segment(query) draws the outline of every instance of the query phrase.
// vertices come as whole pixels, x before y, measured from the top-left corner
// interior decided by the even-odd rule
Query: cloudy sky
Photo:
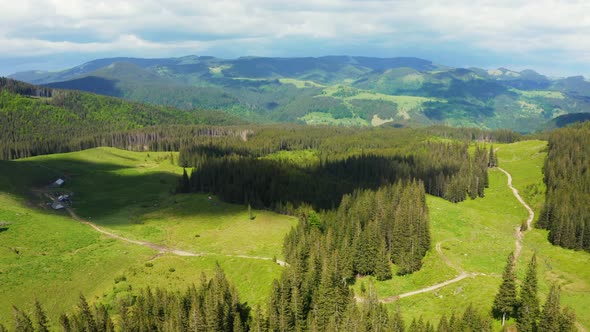
[[[148,57],[164,57],[194,54],[232,58],[246,55],[281,56],[360,55],[383,57],[414,56],[453,66],[506,67],[516,69],[532,68],[548,75],[561,76],[581,74],[590,77],[590,1],[561,0],[290,0],[93,0],[0,0],[0,75],[31,69],[58,70],[98,58],[121,56]]]

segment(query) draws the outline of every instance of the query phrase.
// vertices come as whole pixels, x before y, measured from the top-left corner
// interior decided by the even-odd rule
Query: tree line
[[[253,308],[241,300],[233,285],[229,282],[221,268],[217,266],[211,278],[201,275],[200,284],[190,286],[183,291],[170,291],[162,288],[138,290],[134,296],[124,298],[113,304],[90,304],[82,294],[77,305],[71,312],[61,314],[58,321],[51,321],[39,301],[35,301],[31,312],[14,307],[14,331],[20,332],[75,331],[91,332],[142,331],[186,332],[190,331],[265,332],[300,331],[345,331],[368,332],[386,331],[401,332],[457,332],[461,331],[492,332],[491,316],[468,305],[463,312],[452,311],[449,315],[443,314],[438,322],[426,321],[420,316],[409,321],[405,320],[399,308],[389,312],[379,300],[371,283],[368,288],[362,287],[358,296],[334,274],[336,264],[324,264],[315,285],[306,285],[296,276],[298,267],[296,263],[285,268],[280,281],[274,282],[266,311],[259,306]],[[537,288],[536,257],[532,257],[517,297],[514,269],[514,257],[510,254],[499,291],[494,301],[492,312],[495,317],[515,317],[518,331],[527,332],[576,332],[574,311],[560,306],[560,287],[552,286],[541,309]],[[305,290],[311,286],[315,294],[310,298],[302,297],[298,290]],[[4,325],[0,324],[0,332],[8,331]],[[314,270],[306,274],[316,274]]]
[[[399,128],[351,128],[315,127],[289,124],[261,125],[247,125],[238,117],[219,111],[195,110],[181,110],[169,107],[143,104],[83,92],[41,87],[5,78],[0,78],[0,159],[13,159],[45,154],[68,152],[101,146],[108,146],[136,150],[178,151],[184,148],[190,149],[194,144],[208,144],[207,138],[213,138],[213,145],[222,145],[235,150],[247,149],[249,154],[255,153],[259,156],[283,150],[316,149],[324,154],[359,152],[363,149],[389,149],[393,146],[399,146],[419,138],[426,139],[433,136],[469,141],[492,142],[507,142],[517,140],[521,137],[512,131],[488,131],[470,128],[452,128],[440,126],[425,129]],[[230,129],[250,133],[238,139],[232,137],[191,135],[192,128],[208,127],[212,131],[223,132],[228,125],[241,125]]]
[[[338,205],[344,194],[351,193],[358,188],[376,189],[400,180],[419,179],[424,185],[427,193],[444,198],[453,202],[459,202],[468,198],[483,197],[485,188],[488,184],[489,155],[485,147],[477,146],[471,154],[467,144],[432,142],[409,144],[403,148],[384,150],[373,149],[359,154],[353,152],[346,156],[343,152],[323,155],[315,165],[301,165],[292,162],[248,156],[249,150],[242,151],[212,144],[195,146],[191,149],[182,149],[178,161],[185,166],[193,167],[192,173],[184,175],[178,186],[178,192],[197,192],[214,193],[227,202],[245,204],[263,208],[272,208],[280,210],[287,204],[297,207],[302,204],[310,204],[317,209],[331,209]]]
[[[547,188],[544,205],[536,226],[549,230],[549,242],[566,248],[590,251],[590,199],[590,121],[586,123],[571,127],[556,130],[549,136],[548,154],[543,168],[544,180]]]

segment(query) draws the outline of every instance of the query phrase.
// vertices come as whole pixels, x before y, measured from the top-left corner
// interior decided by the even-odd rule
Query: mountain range
[[[100,59],[58,72],[33,71],[14,73],[11,78],[34,84],[57,88],[80,90],[142,102],[185,109],[202,109],[219,110],[252,122],[295,122],[311,124],[417,126],[435,124],[445,124],[455,126],[472,126],[489,129],[507,128],[522,132],[531,132],[590,118],[590,82],[580,76],[564,78],[551,78],[531,70],[515,71],[508,69],[455,68],[437,64],[427,60],[407,57],[383,58],[340,56],[293,58],[243,57],[235,59],[223,59],[206,56],[187,56],[178,58],[147,59],[135,58],[120,58]]]

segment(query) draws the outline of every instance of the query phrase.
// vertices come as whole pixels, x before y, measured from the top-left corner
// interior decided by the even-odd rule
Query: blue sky
[[[551,76],[590,75],[590,2],[570,0],[537,0],[533,1],[481,0],[410,1],[394,0],[239,0],[127,0],[86,1],[76,0],[0,0],[0,75],[31,69],[52,70],[64,69],[97,58],[121,56],[148,57],[182,56],[192,54],[231,58],[245,55],[280,56],[360,55],[385,57],[414,56],[428,59],[440,64],[464,67],[475,66],[487,68],[507,67],[518,70],[530,68]]]

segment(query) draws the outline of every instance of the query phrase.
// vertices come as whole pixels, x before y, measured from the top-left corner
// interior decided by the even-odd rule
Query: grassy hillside
[[[114,304],[118,298],[129,296],[136,289],[147,285],[181,289],[190,284],[199,282],[201,272],[212,272],[217,261],[237,287],[242,299],[252,304],[265,304],[272,280],[280,275],[281,267],[267,258],[280,257],[283,235],[295,224],[295,219],[263,211],[254,211],[256,218],[251,221],[245,207],[225,204],[201,195],[172,195],[170,191],[175,185],[177,176],[183,170],[170,163],[170,153],[137,153],[108,148],[99,148],[79,152],[0,162],[0,221],[9,224],[0,230],[0,294],[0,322],[12,322],[11,304],[29,310],[35,297],[45,304],[53,321],[58,313],[70,310],[77,302],[78,294],[83,293],[91,300]],[[64,211],[53,211],[46,206],[48,200],[28,189],[47,184],[59,176],[65,176],[66,184],[59,192],[74,192],[74,209],[77,214],[116,234],[139,240],[148,240],[174,248],[207,254],[200,257],[182,257],[167,253],[162,255],[150,248],[113,239],[98,233],[88,226],[75,221]]]
[[[279,277],[282,267],[267,259],[280,258],[283,235],[296,223],[295,219],[264,211],[254,211],[255,219],[250,220],[246,207],[226,204],[204,194],[175,195],[171,193],[182,170],[170,162],[177,157],[176,153],[130,152],[106,147],[79,152],[0,162],[0,222],[7,224],[0,227],[0,294],[0,321],[11,321],[11,303],[28,310],[35,295],[45,304],[54,321],[57,313],[69,310],[76,303],[78,294],[83,293],[92,300],[112,304],[143,286],[160,286],[177,289],[198,281],[201,272],[211,273],[217,261],[224,268],[228,277],[237,287],[242,299],[250,304],[266,304],[272,280]],[[427,197],[431,223],[432,248],[425,258],[423,268],[415,273],[380,282],[368,277],[359,278],[353,287],[360,297],[372,282],[381,299],[389,299],[387,306],[391,310],[400,307],[406,319],[421,316],[434,322],[454,308],[460,311],[469,303],[483,311],[488,312],[499,284],[506,257],[514,248],[514,228],[526,218],[527,212],[512,194],[506,183],[507,177],[498,170],[490,170],[490,185],[484,197],[455,204],[432,196]],[[562,303],[575,309],[578,321],[586,328],[590,327],[590,303],[586,296],[590,291],[590,254],[555,247],[548,242],[546,231],[534,229],[526,232],[522,254],[517,263],[517,275],[522,281],[527,263],[533,252],[537,253],[541,301],[554,282],[562,286]],[[512,174],[513,184],[537,213],[542,203],[544,191],[541,168],[545,155],[546,141],[525,141],[517,143],[496,145],[500,166]],[[196,257],[184,257],[167,253],[161,254],[150,248],[109,238],[74,220],[65,211],[56,212],[46,207],[47,200],[29,188],[39,188],[60,176],[66,178],[66,185],[58,191],[74,193],[74,210],[80,216],[117,235],[205,255]],[[467,278],[439,289],[394,301],[391,297],[452,279],[462,271],[470,274]],[[269,154],[268,158],[303,163],[318,162],[314,151]]]
[[[498,170],[491,170],[490,175],[490,188],[486,189],[485,197],[454,204],[435,197],[428,197],[431,222],[432,248],[425,258],[424,266],[420,271],[408,276],[396,277],[389,281],[379,282],[366,277],[357,281],[355,287],[359,293],[363,283],[366,288],[369,283],[374,283],[380,298],[385,299],[452,279],[459,274],[459,270],[478,274],[433,291],[404,298],[387,305],[391,309],[400,307],[408,318],[423,316],[426,320],[437,321],[443,313],[449,315],[452,308],[462,308],[469,303],[485,312],[489,311],[500,282],[506,256],[515,249],[514,228],[526,219],[527,213],[506,185],[507,177]],[[517,276],[523,280],[527,262],[533,253],[537,253],[541,302],[543,303],[552,283],[556,283],[562,286],[562,303],[575,309],[578,321],[586,328],[590,327],[590,303],[585,295],[590,292],[590,254],[568,250],[551,245],[547,240],[547,231],[534,229],[525,234],[522,254],[517,263]],[[541,171],[546,152],[546,141],[525,141],[512,144],[500,145],[498,151],[500,166],[512,174],[514,185],[537,214],[543,204],[544,190]],[[452,266],[447,265],[444,259],[436,250],[437,243]]]

